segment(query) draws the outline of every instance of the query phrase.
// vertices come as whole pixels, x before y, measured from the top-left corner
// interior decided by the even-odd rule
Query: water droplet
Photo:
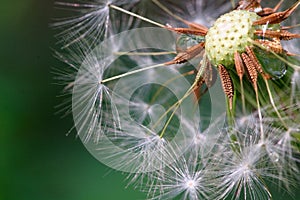
[[[181,34],[178,38],[176,44],[177,53],[178,52],[180,52],[184,51],[190,47],[191,47],[204,41],[205,38],[202,36],[189,35],[185,34]]]
[[[260,62],[265,72],[269,74],[272,78],[273,80],[282,78],[285,74],[287,70],[287,64],[280,60],[274,55],[270,52],[267,52],[263,50],[257,49],[255,49],[256,56]],[[284,55],[282,55],[280,56],[284,57]]]

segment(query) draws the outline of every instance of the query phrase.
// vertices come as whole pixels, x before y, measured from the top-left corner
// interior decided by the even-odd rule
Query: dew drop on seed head
[[[181,34],[178,38],[176,42],[176,48],[178,52],[180,52],[184,51],[190,47],[191,47],[204,41],[204,37],[202,36],[198,36],[183,34]]]
[[[263,51],[265,50],[255,49],[256,56],[260,62],[265,72],[271,76],[273,80],[279,79],[283,77],[286,74],[287,70],[287,64],[277,58],[276,56],[269,52]],[[283,56],[282,54],[281,56]]]

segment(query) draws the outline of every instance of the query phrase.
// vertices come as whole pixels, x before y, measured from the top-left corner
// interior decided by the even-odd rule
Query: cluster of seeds
[[[256,13],[243,10],[235,10],[231,12],[226,14],[225,14],[219,18],[209,30],[205,38],[205,50],[207,55],[209,59],[213,65],[217,65],[221,64],[227,67],[234,65],[234,52],[236,51],[240,53],[245,51],[245,47],[250,45],[249,39],[253,39],[255,29],[252,25],[259,17]]]

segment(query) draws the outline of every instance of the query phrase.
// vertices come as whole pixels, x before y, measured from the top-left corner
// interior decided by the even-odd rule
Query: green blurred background
[[[108,168],[100,163],[90,155],[73,132],[67,136],[65,135],[73,125],[71,116],[62,119],[60,115],[54,115],[57,110],[53,107],[58,105],[62,99],[57,97],[63,88],[55,85],[54,76],[51,72],[56,67],[61,66],[60,62],[53,57],[53,50],[51,50],[55,43],[54,34],[49,25],[54,15],[53,0],[2,0],[0,6],[0,36],[1,44],[0,55],[1,59],[0,78],[0,200],[86,200],[145,199],[145,195],[131,188],[125,189],[126,185],[125,176]]]
[[[125,189],[126,185],[125,176],[118,172],[113,171],[99,162],[90,155],[73,132],[67,136],[65,135],[72,126],[72,120],[71,116],[62,119],[60,115],[54,115],[57,110],[53,107],[58,105],[62,99],[57,97],[63,89],[55,85],[52,72],[54,67],[63,65],[53,57],[54,34],[49,25],[54,16],[53,0],[2,0],[0,4],[0,55],[1,59],[0,78],[0,200],[84,200],[145,199],[145,195],[131,188]]]

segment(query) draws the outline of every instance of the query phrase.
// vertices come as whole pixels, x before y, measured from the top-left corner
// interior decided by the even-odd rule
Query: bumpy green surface
[[[209,59],[212,63],[214,65],[222,64],[227,67],[233,66],[234,62],[234,52],[236,51],[241,52],[245,51],[246,46],[250,45],[249,38],[253,39],[255,29],[252,25],[259,17],[256,13],[242,10],[236,10],[229,13],[225,14],[218,18],[214,24],[209,30],[205,38],[205,50],[207,55]]]

